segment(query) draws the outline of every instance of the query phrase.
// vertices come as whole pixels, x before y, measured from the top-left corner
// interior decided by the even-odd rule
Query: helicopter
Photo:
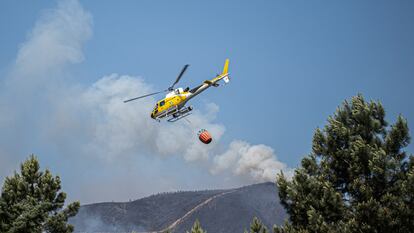
[[[186,106],[187,102],[207,89],[212,86],[217,87],[219,86],[219,81],[222,80],[227,84],[230,80],[228,70],[229,63],[229,59],[226,59],[223,70],[221,74],[217,74],[216,77],[210,80],[205,80],[203,83],[196,87],[191,89],[188,87],[184,89],[182,88],[178,88],[174,89],[174,86],[178,83],[185,72],[189,66],[188,63],[184,66],[173,84],[165,90],[152,93],[126,100],[123,102],[125,103],[158,94],[168,92],[165,97],[165,98],[158,101],[150,115],[152,119],[159,121],[162,119],[166,119],[170,122],[174,122],[179,120],[191,114],[193,107],[191,106]]]

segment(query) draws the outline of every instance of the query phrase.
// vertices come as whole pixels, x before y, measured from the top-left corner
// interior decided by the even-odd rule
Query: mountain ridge
[[[287,215],[279,202],[276,185],[271,182],[267,182],[230,189],[195,191],[182,191],[157,194],[128,202],[105,202],[83,205],[76,217],[70,219],[70,223],[75,226],[75,232],[134,232],[145,233],[150,232],[154,233],[169,230],[173,232],[184,232],[190,229],[195,219],[199,219],[203,228],[209,232],[221,233],[228,232],[241,232],[248,227],[253,217],[258,216],[268,228],[274,224],[282,224]]]

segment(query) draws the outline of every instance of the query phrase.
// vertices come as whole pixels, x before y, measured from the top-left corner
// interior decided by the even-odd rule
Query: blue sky
[[[199,1],[177,1],[173,3],[165,1],[81,1],[80,6],[91,15],[91,35],[82,44],[83,60],[63,69],[70,78],[64,85],[89,87],[104,77],[114,73],[142,77],[150,90],[159,90],[168,86],[174,79],[184,64],[192,64],[180,83],[183,86],[194,86],[220,72],[225,59],[230,57],[231,84],[221,88],[208,90],[191,103],[206,114],[205,106],[213,102],[219,109],[214,118],[207,124],[222,125],[225,130],[217,147],[223,150],[236,139],[244,141],[252,145],[265,145],[273,149],[277,159],[290,167],[296,167],[303,156],[310,152],[313,132],[316,127],[323,127],[327,119],[342,101],[360,92],[368,99],[380,100],[384,104],[389,122],[393,122],[399,113],[407,118],[411,127],[414,121],[414,106],[411,93],[414,86],[414,3],[410,1]],[[10,76],[22,44],[30,40],[30,34],[39,19],[57,6],[56,1],[15,1],[8,0],[0,2],[0,78]],[[176,181],[173,185],[164,177],[170,186],[156,185],[153,192],[169,189],[201,188],[200,182],[205,180],[209,187],[219,186],[219,179],[198,171],[203,165],[184,162],[179,157],[144,158],[157,169],[164,169],[166,164],[173,164],[177,170],[189,169],[187,172],[175,172],[172,176]],[[56,145],[45,146],[27,142],[22,153],[41,153],[42,162],[64,176],[77,164],[67,157],[53,157],[52,153],[62,153]],[[88,176],[100,176],[92,169]],[[21,153],[10,149],[2,149],[10,153]],[[107,170],[104,177],[117,172]],[[414,147],[411,143],[407,150],[412,152]],[[127,197],[149,194],[144,192]],[[188,181],[189,175],[198,177]],[[118,198],[115,194],[106,198]],[[230,182],[235,185],[244,182]],[[41,116],[42,110],[36,110]]]

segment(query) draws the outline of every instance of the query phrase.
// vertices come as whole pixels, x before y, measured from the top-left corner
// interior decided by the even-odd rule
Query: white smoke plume
[[[230,145],[228,150],[222,154],[214,157],[214,161],[211,170],[212,174],[216,174],[229,169],[236,175],[247,175],[255,181],[274,181],[277,173],[283,171],[289,176],[290,172],[291,172],[287,165],[277,160],[274,150],[270,147],[265,145],[251,145],[245,141],[235,140]]]
[[[17,79],[18,82],[24,82],[26,87],[37,87],[36,83],[42,84],[46,81],[50,81],[51,76],[44,74],[48,74],[59,71],[67,65],[81,62],[84,58],[82,50],[83,43],[92,36],[92,17],[90,13],[86,12],[78,2],[74,1],[59,1],[57,8],[46,12],[38,21],[29,35],[27,40],[21,47],[18,52],[13,73],[13,79]]]
[[[83,58],[82,45],[92,36],[92,16],[76,1],[60,1],[56,8],[44,12],[27,37],[26,41],[20,45],[15,62],[8,75],[1,80],[0,87],[0,124],[1,130],[0,137],[1,177],[9,174],[13,169],[17,169],[19,162],[26,156],[37,151],[33,147],[40,142],[43,135],[43,130],[49,127],[49,116],[54,110],[50,105],[57,96],[65,89],[63,83],[69,77],[63,73],[68,65],[81,62]],[[3,161],[7,162],[10,166],[6,166]]]
[[[12,172],[25,157],[32,153],[38,154],[48,166],[56,166],[58,171],[63,174],[64,185],[74,197],[86,202],[92,202],[108,200],[124,200],[131,197],[182,188],[185,181],[179,181],[178,177],[193,165],[205,170],[207,174],[201,173],[197,176],[193,174],[190,185],[205,182],[206,176],[212,177],[228,175],[227,180],[236,180],[232,183],[274,180],[277,172],[289,169],[285,164],[277,160],[272,148],[264,145],[254,145],[238,140],[231,142],[226,152],[221,149],[226,147],[221,140],[226,128],[221,124],[215,122],[219,109],[218,105],[210,103],[203,107],[199,106],[189,118],[190,122],[180,121],[172,124],[165,122],[158,123],[148,117],[156,100],[152,97],[125,104],[122,100],[155,90],[143,78],[126,75],[110,74],[99,79],[90,86],[86,86],[71,73],[71,65],[84,61],[83,46],[92,35],[92,16],[75,0],[59,1],[57,8],[47,11],[35,25],[27,40],[21,45],[13,68],[2,84],[0,98],[0,128],[0,157],[1,179]],[[196,133],[200,128],[206,128],[215,137],[211,144],[205,145],[198,141]],[[179,170],[177,177],[172,178],[168,170]],[[188,168],[176,161],[172,157],[181,159]],[[179,168],[172,167],[166,160],[178,164]],[[222,180],[221,176],[209,184],[216,184]],[[147,164],[152,164],[153,168],[149,169]]]

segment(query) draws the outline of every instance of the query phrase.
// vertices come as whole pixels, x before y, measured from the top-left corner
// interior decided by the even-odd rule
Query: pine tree
[[[201,227],[199,220],[197,219],[194,224],[191,230],[191,233],[207,233],[207,231],[204,231]],[[187,233],[189,233],[188,230]]]
[[[389,127],[385,117],[385,111],[380,102],[366,102],[362,95],[358,95],[349,102],[345,101],[332,117],[328,118],[328,123],[323,130],[317,129],[313,138],[312,153],[301,161],[301,167],[296,170],[291,182],[282,174],[278,175],[277,182],[281,202],[286,209],[290,217],[290,222],[286,222],[283,227],[275,227],[274,232],[278,233],[285,232],[371,232],[375,233],[388,232],[412,232],[414,228],[414,156],[408,156],[403,149],[409,144],[410,138],[407,122],[402,116],[398,117],[395,124]]]
[[[53,177],[49,170],[40,171],[39,163],[36,157],[33,155],[21,165],[21,174],[15,172],[13,176],[6,178],[2,190],[0,198],[0,232],[9,233],[41,233],[45,232],[56,233],[66,233],[73,232],[73,226],[67,223],[69,217],[75,216],[79,208],[79,202],[74,202],[63,208],[66,197],[66,193],[58,191],[61,189],[61,182],[59,176]]]
[[[264,226],[260,220],[256,217],[254,217],[252,222],[250,226],[250,233],[266,233],[268,232],[266,226]],[[245,229],[245,233],[249,233],[246,231]]]

